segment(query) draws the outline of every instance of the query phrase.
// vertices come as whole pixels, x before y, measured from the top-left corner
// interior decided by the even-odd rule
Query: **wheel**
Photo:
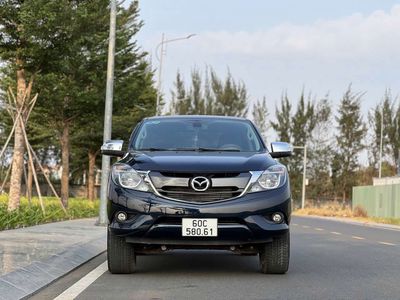
[[[269,243],[263,244],[260,248],[259,256],[260,260],[261,272],[267,274],[283,274],[288,271],[290,254],[290,235],[289,231],[281,236],[273,239],[273,241]]]
[[[107,242],[107,251],[108,269],[110,273],[115,274],[127,274],[135,272],[136,262],[136,256],[133,245],[126,242],[124,238],[119,237],[112,233],[108,227]]]

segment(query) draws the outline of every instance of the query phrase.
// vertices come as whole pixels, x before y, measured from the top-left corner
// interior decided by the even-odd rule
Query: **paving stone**
[[[95,219],[85,219],[81,220],[74,220],[40,225],[26,228],[4,231],[0,232],[0,300],[7,299],[18,299],[25,298],[94,257],[105,251],[106,247],[106,231],[105,227],[99,227],[95,226]]]

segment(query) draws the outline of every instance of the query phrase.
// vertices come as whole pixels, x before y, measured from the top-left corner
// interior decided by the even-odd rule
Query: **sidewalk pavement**
[[[19,229],[0,231],[0,299],[18,299],[25,298],[94,257],[98,255],[106,250],[106,227],[95,226],[96,218],[67,221],[45,224]]]

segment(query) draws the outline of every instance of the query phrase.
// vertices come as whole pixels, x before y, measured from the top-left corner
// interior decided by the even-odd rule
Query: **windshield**
[[[148,120],[143,123],[131,144],[132,150],[165,151],[171,150],[194,151],[229,151],[258,152],[264,149],[257,134],[250,122],[244,120],[200,119],[165,119],[163,120]]]

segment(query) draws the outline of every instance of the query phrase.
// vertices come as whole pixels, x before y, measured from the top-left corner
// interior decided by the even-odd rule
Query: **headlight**
[[[258,179],[252,186],[250,190],[250,192],[257,192],[266,190],[270,190],[278,188],[284,185],[286,181],[287,174],[286,169],[283,165],[275,165],[270,167],[260,175]]]
[[[146,172],[142,172],[134,170],[133,168],[126,164],[121,163],[113,165],[112,170],[112,178],[115,183],[120,186],[125,188],[130,189],[141,191],[149,191],[149,185],[145,182]]]

